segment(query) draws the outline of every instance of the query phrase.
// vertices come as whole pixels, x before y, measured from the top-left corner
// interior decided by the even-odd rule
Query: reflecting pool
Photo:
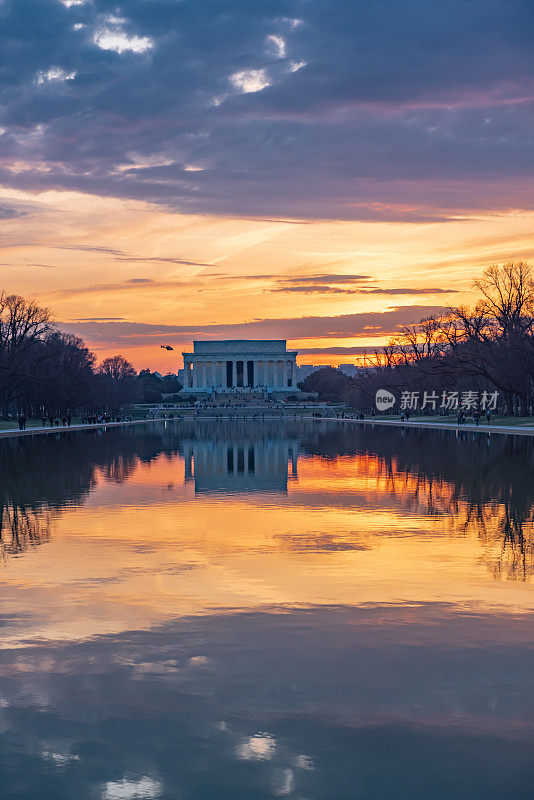
[[[534,797],[534,442],[524,437],[383,428],[340,423],[266,421],[260,425],[244,422],[154,423],[136,427],[1,440],[0,445],[0,797],[30,800],[207,800],[263,800],[269,798],[304,800],[524,799]]]

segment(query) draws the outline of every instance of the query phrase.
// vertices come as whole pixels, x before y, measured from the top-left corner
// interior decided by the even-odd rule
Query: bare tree
[[[131,363],[121,355],[107,357],[101,364],[99,370],[100,380],[99,395],[104,400],[107,407],[115,413],[126,404],[135,401],[140,395],[140,386],[136,380],[137,374],[135,369]]]
[[[28,300],[16,295],[7,295],[1,292],[0,297],[0,400],[4,417],[8,412],[10,403],[19,399],[19,395],[25,383],[31,375],[37,358],[47,356],[36,347],[53,328],[50,309],[40,307],[34,300]]]
[[[531,266],[524,262],[511,262],[501,266],[493,265],[484,272],[482,279],[476,281],[474,285],[481,292],[482,297],[477,306],[478,313],[491,319],[498,326],[500,335],[505,337],[518,334],[522,335],[532,333],[534,321],[534,283]]]
[[[137,376],[136,375],[136,371],[132,364],[125,359],[122,355],[114,355],[103,360],[100,366],[100,372],[105,375],[109,376],[113,381],[120,381]]]

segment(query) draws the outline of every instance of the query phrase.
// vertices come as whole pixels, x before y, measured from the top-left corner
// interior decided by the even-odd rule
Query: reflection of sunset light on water
[[[507,509],[497,501],[485,505],[475,517],[468,499],[457,497],[452,483],[413,474],[370,453],[328,459],[303,455],[292,468],[285,449],[283,469],[296,474],[281,491],[198,494],[188,481],[183,459],[162,454],[147,463],[135,458],[97,469],[91,492],[79,505],[65,508],[57,517],[52,538],[46,546],[27,550],[23,559],[11,560],[3,575],[6,589],[25,583],[24,601],[33,636],[68,639],[153,625],[175,616],[249,609],[411,602],[452,602],[464,607],[499,607],[517,611],[532,609],[532,595],[519,581],[495,582],[497,557],[503,565],[501,532]]]
[[[5,726],[9,769],[22,751],[24,763],[35,769],[34,785],[65,779],[81,797],[86,787],[103,800],[217,795],[219,787],[238,786],[231,796],[286,798],[338,797],[377,784],[387,763],[387,788],[376,796],[388,797],[401,780],[414,780],[409,796],[432,796],[436,773],[455,764],[452,781],[469,781],[482,752],[490,754],[477,774],[480,787],[498,786],[496,797],[505,796],[502,760],[519,775],[530,775],[532,730],[532,556],[531,443],[421,434],[401,435],[339,424],[276,423],[271,425],[178,423],[129,431],[29,439],[0,447],[3,559],[0,566],[2,615],[0,724]]]

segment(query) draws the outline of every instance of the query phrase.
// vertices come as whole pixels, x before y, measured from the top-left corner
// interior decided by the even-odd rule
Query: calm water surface
[[[207,421],[0,441],[0,796],[6,799],[71,800],[262,800],[273,797],[294,800],[532,799],[534,795],[534,442],[524,438],[362,427],[341,423],[211,423]]]

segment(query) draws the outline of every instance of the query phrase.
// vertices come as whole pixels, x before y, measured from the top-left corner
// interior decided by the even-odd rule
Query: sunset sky
[[[0,0],[0,262],[5,292],[32,296],[52,308],[60,328],[83,337],[99,357],[121,352],[138,366],[174,372],[194,338],[287,338],[303,363],[353,363],[364,350],[382,343],[400,324],[413,322],[444,307],[472,301],[472,282],[489,264],[534,257],[534,3],[523,0],[241,0]]]

